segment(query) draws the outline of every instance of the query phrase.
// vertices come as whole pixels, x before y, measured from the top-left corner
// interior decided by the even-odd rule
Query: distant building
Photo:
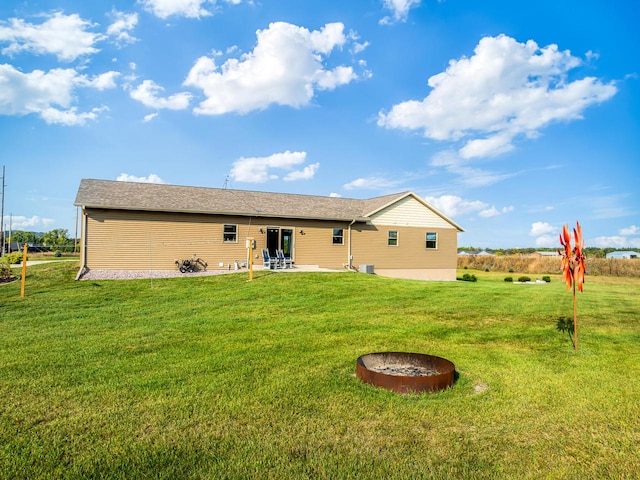
[[[534,251],[534,255],[542,256],[546,256],[555,257],[559,255],[557,251],[550,251],[552,252],[546,251],[536,251],[535,253]]]
[[[615,251],[606,254],[606,258],[608,259],[612,258],[613,259],[636,259],[640,257],[640,253],[633,251]]]

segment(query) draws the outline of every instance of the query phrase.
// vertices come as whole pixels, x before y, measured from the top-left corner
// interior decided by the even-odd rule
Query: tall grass
[[[561,265],[560,256],[547,257],[526,255],[493,256],[459,255],[457,264],[458,268],[466,268],[506,272],[514,272],[532,274],[556,274],[561,272]],[[635,277],[640,278],[640,260],[588,258],[586,263],[588,275]]]
[[[639,343],[640,281],[632,278],[589,277],[585,293],[579,297],[580,351],[574,354],[570,340],[555,330],[556,318],[571,311],[571,300],[558,276],[548,285],[507,285],[498,273],[477,271],[478,283],[405,281],[355,273],[257,273],[252,283],[245,274],[171,279],[73,282],[76,266],[59,263],[29,268],[25,298],[20,299],[18,283],[0,286],[0,478],[553,478],[633,478],[640,469],[640,372]],[[376,351],[417,351],[446,357],[455,363],[460,377],[451,389],[435,394],[402,396],[361,383],[354,375],[357,356]]]

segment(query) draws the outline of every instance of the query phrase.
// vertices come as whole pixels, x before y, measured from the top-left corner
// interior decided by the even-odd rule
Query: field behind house
[[[578,296],[579,350],[574,352],[568,336],[555,330],[558,317],[572,314],[572,299],[557,274],[545,285],[518,285],[503,282],[504,273],[471,270],[478,282],[418,282],[351,273],[300,273],[258,272],[250,283],[246,273],[206,277],[117,281],[73,281],[78,266],[71,261],[28,267],[25,298],[19,297],[19,281],[0,286],[0,478],[519,478],[635,478],[640,467],[640,278],[588,276],[584,292]],[[362,384],[353,373],[359,355],[379,351],[412,351],[442,356],[455,363],[459,377],[454,387],[441,393],[403,396]]]
[[[458,255],[457,267],[461,269],[465,268],[506,272],[510,271],[525,274],[559,274],[561,270],[561,256],[509,255],[500,256]],[[640,259],[621,259],[587,258],[587,273],[592,276],[615,276],[640,278]]]

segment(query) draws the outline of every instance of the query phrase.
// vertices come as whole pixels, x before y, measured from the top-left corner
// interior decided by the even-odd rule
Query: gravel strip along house
[[[261,250],[266,249],[273,255],[280,250],[297,265],[311,265],[332,269],[352,269],[391,277],[426,280],[455,280],[457,257],[457,234],[465,230],[411,191],[367,199],[359,199],[129,182],[82,179],[74,204],[81,209],[81,270],[132,270],[162,271],[175,270],[175,260],[190,258],[194,255],[207,262],[209,269],[231,270],[246,267],[249,262],[248,238],[255,240],[252,263],[262,266]]]

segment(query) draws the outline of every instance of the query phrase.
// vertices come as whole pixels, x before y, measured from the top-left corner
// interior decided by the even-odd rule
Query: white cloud
[[[215,0],[138,0],[146,10],[160,18],[165,19],[171,16],[180,16],[188,18],[199,18],[213,15],[217,1]],[[224,0],[228,3],[235,5],[242,3],[242,0]]]
[[[40,217],[38,216],[27,217],[23,216],[15,216],[15,215],[11,217],[11,225],[13,231],[18,230],[24,230],[45,229],[54,223],[56,223],[54,219]]]
[[[115,21],[107,28],[107,35],[114,37],[115,44],[120,47],[137,42],[137,38],[129,33],[134,29],[138,22],[138,13],[132,13],[128,14],[123,12],[120,12],[114,9],[111,14]]]
[[[158,116],[158,113],[152,113],[145,116],[144,115],[143,122],[145,123],[149,122]]]
[[[619,231],[619,235],[627,236],[636,235],[640,234],[640,227],[636,226],[637,225],[632,225],[632,226],[620,229]]]
[[[117,181],[145,183],[162,184],[166,183],[157,175],[152,173],[146,177],[139,177],[125,173],[121,173],[116,179]]]
[[[306,160],[307,153],[296,151],[292,152],[288,150],[286,152],[273,154],[267,157],[242,157],[233,164],[230,174],[236,181],[255,183],[260,183],[279,178],[276,174],[271,173],[271,169],[279,169],[290,170],[296,166],[303,164]],[[290,173],[284,180],[295,180],[311,178],[320,165],[316,163],[305,168],[304,170]]]
[[[212,15],[212,12],[203,6],[207,4],[212,5],[216,2],[209,0],[139,0],[145,9],[160,18],[165,19],[172,15],[190,18],[198,18]]]
[[[461,158],[489,157],[512,150],[515,137],[525,136],[530,139],[538,136],[541,129],[554,122],[580,119],[586,107],[609,100],[618,90],[613,83],[606,84],[591,76],[569,82],[567,78],[570,71],[582,64],[581,60],[571,55],[569,51],[559,51],[556,44],[541,48],[532,40],[522,44],[505,35],[482,38],[476,47],[473,56],[450,61],[446,70],[429,78],[430,93],[422,100],[409,100],[396,105],[387,113],[379,112],[378,125],[382,127],[422,131],[425,137],[436,140],[465,142],[458,152]]]
[[[624,236],[600,236],[589,242],[589,245],[604,248],[608,247],[615,248],[640,248],[640,237],[636,238],[631,238]]]
[[[384,190],[396,187],[400,182],[396,180],[390,180],[386,178],[380,177],[369,177],[365,178],[359,178],[348,183],[343,185],[344,190],[362,189],[379,190]]]
[[[294,171],[286,175],[283,179],[284,181],[288,181],[307,180],[313,178],[318,169],[320,165],[319,163],[315,163],[305,167],[303,170]]]
[[[515,208],[513,206],[503,207],[502,209],[498,209],[494,206],[490,207],[490,208],[483,210],[479,212],[479,216],[483,218],[489,218],[493,217],[512,212]]]
[[[21,19],[13,18],[6,22],[0,20],[0,43],[8,42],[9,46],[2,49],[2,53],[9,56],[23,52],[38,54],[55,54],[60,61],[73,61],[81,56],[99,52],[95,45],[106,38],[104,35],[87,31],[93,24],[83,19],[76,14],[65,15],[59,11],[47,16],[43,23],[39,24],[28,23]]]
[[[386,16],[380,20],[379,24],[385,25],[397,22],[406,22],[409,11],[412,7],[420,5],[421,0],[383,0],[384,9],[385,8],[391,11],[391,16]]]
[[[58,124],[68,126],[80,126],[85,124],[89,120],[96,120],[102,111],[108,111],[108,107],[97,107],[88,112],[78,112],[76,107],[72,107],[66,110],[61,110],[50,107],[42,110],[39,113],[42,119],[49,124]]]
[[[183,110],[187,108],[192,97],[190,93],[184,92],[178,93],[165,98],[158,95],[165,90],[151,80],[145,80],[130,92],[130,96],[134,99],[142,103],[148,107],[158,109]]]
[[[552,233],[557,231],[556,240],[561,231],[558,228],[553,226],[546,222],[534,222],[531,227],[529,234],[531,236],[540,236]]]
[[[425,197],[425,200],[447,216],[452,217],[465,214],[473,213],[485,210],[489,206],[485,203],[478,200],[470,201],[454,195],[444,195],[437,197],[429,196]]]
[[[229,58],[220,67],[216,62],[215,56],[198,58],[183,85],[201,89],[206,97],[193,112],[199,114],[216,115],[232,112],[245,113],[266,108],[272,104],[300,107],[309,104],[316,90],[330,90],[350,82],[357,77],[351,66],[340,66],[327,71],[323,62],[333,49],[342,47],[347,40],[341,23],[326,24],[321,30],[312,31],[284,22],[270,23],[268,30],[257,30],[257,43],[253,51],[238,58]]]
[[[100,112],[109,110],[105,107],[96,107],[86,112],[78,112],[77,107],[71,105],[76,101],[76,89],[80,87],[91,88],[101,90],[114,87],[117,72],[109,72],[93,77],[78,74],[75,69],[53,69],[47,72],[38,70],[28,73],[24,73],[7,64],[0,64],[0,115],[20,115],[37,114],[48,123],[67,125],[81,125],[96,118]]]
[[[342,195],[338,193],[333,192],[329,194],[329,197],[334,198],[341,198],[342,196]]]
[[[547,248],[556,247],[560,247],[558,235],[550,235],[546,234],[538,237],[535,242],[537,247],[543,247]]]

